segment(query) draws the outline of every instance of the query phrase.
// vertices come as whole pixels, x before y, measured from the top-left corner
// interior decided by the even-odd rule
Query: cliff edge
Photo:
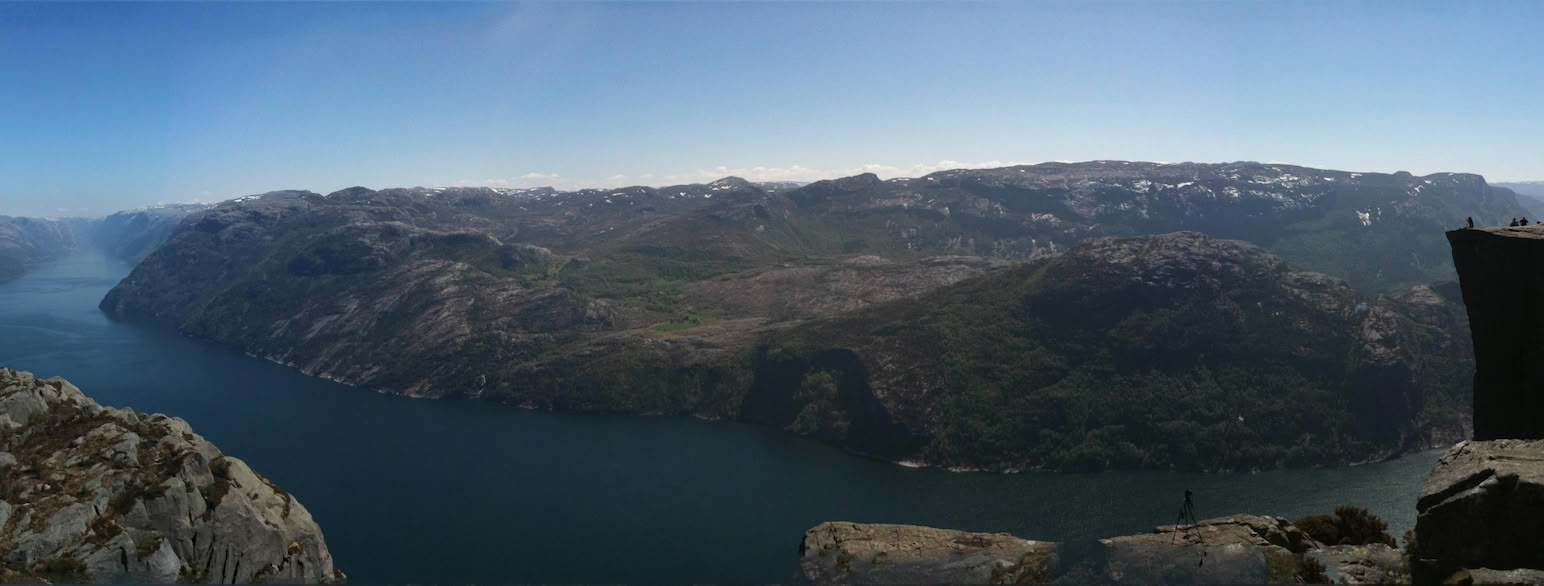
[[[1544,395],[1539,388],[1544,381],[1544,226],[1459,229],[1447,233],[1469,318],[1475,358],[1475,372],[1473,388],[1473,424],[1475,440],[1544,438]]]
[[[342,581],[318,526],[298,500],[192,431],[186,420],[103,407],[62,378],[39,380],[30,373],[0,367],[0,563],[0,582],[94,582],[311,583]]]

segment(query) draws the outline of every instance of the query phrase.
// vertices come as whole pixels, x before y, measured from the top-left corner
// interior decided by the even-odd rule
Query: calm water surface
[[[113,322],[98,312],[97,302],[131,267],[85,252],[0,286],[0,365],[68,378],[101,403],[181,416],[226,453],[243,459],[303,502],[321,526],[338,565],[356,581],[533,582],[788,581],[796,574],[796,548],[803,530],[825,520],[908,523],[978,531],[1004,531],[1035,539],[1074,540],[1134,532],[1172,521],[1186,488],[1194,490],[1199,517],[1245,512],[1296,517],[1347,504],[1362,505],[1388,521],[1396,538],[1413,525],[1416,494],[1439,453],[1426,452],[1385,463],[1345,469],[1226,474],[1111,472],[1090,475],[953,473],[901,467],[857,457],[763,427],[680,418],[550,414],[481,403],[405,399],[330,383],[227,349],[155,329]]]

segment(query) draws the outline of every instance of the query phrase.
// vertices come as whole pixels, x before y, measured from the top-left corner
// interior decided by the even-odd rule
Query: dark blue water
[[[305,503],[320,525],[340,567],[356,581],[533,582],[788,581],[796,574],[796,548],[804,529],[826,520],[909,523],[979,531],[1004,531],[1035,539],[1086,539],[1139,531],[1172,521],[1186,487],[1194,490],[1199,517],[1248,512],[1296,517],[1346,504],[1362,505],[1388,521],[1396,538],[1413,524],[1415,497],[1438,453],[1428,452],[1385,463],[1346,469],[1227,474],[1144,472],[1008,475],[912,469],[865,459],[762,427],[679,418],[604,416],[541,413],[482,403],[414,400],[388,396],[305,377],[289,369],[171,333],[107,320],[96,303],[131,267],[93,254],[80,254],[0,286],[0,364],[49,376],[65,376],[101,403],[181,416],[228,454],[240,457]]]

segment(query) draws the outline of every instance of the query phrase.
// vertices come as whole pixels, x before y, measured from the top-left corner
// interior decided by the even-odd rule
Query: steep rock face
[[[1462,424],[1430,415],[1427,403],[1453,405],[1466,348],[1445,334],[1459,311],[1448,287],[1415,289],[1399,296],[1362,297],[1340,280],[1299,270],[1254,246],[1188,232],[1152,237],[1095,239],[1054,257],[978,277],[925,294],[803,324],[772,335],[747,402],[747,415],[777,425],[789,425],[805,414],[828,423],[810,434],[883,456],[957,467],[987,469],[1136,467],[1243,468],[1374,459],[1451,436]],[[827,398],[804,389],[819,382],[825,372],[835,383]]]
[[[1544,440],[1492,440],[1463,442],[1453,447],[1439,459],[1422,491],[1419,501],[1416,534],[1419,563],[1431,580],[1443,579],[1460,569],[1491,570],[1544,569],[1544,552],[1537,547],[1544,532]]]
[[[37,380],[29,373],[0,368],[0,554],[6,567],[22,576],[62,581],[121,582],[327,582],[340,579],[319,528],[299,501],[252,471],[243,461],[223,454],[177,418],[102,407],[62,379]]]
[[[801,577],[814,584],[915,583],[1297,583],[1314,575],[1305,573],[1304,559],[1311,556],[1348,583],[1395,583],[1404,575],[1397,554],[1389,559],[1387,550],[1361,551],[1348,547],[1325,548],[1284,519],[1244,514],[1201,521],[1197,525],[1159,527],[1148,533],[1103,539],[1090,543],[1058,543],[1027,540],[1005,534],[972,533],[916,526],[827,522],[807,531],[799,548]]]
[[[1474,439],[1544,438],[1544,420],[1538,416],[1544,412],[1544,305],[1538,301],[1544,290],[1544,227],[1531,226],[1520,228],[1465,229],[1448,232],[1454,263],[1458,270],[1472,334],[1476,363],[1473,387]]]

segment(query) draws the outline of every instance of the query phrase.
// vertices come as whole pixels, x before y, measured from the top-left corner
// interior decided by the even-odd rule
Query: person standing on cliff
[[[1473,229],[1474,227],[1474,222],[1471,216],[1466,219],[1466,224],[1465,228],[1469,229]]]

